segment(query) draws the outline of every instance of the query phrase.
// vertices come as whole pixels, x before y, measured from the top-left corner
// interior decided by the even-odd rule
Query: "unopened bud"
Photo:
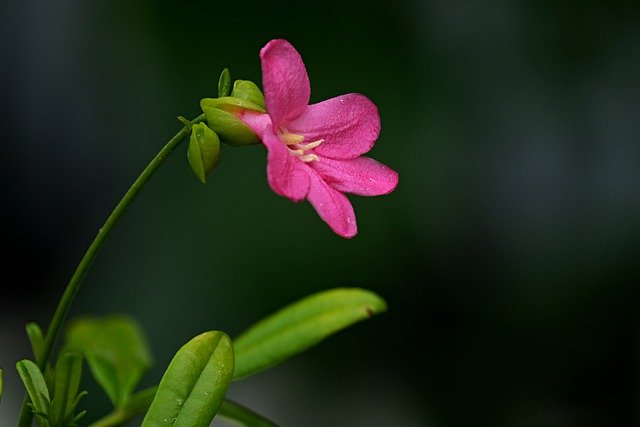
[[[254,82],[246,80],[235,80],[232,91],[230,96],[250,101],[264,109],[265,108],[265,101],[264,96],[262,92]]]
[[[231,79],[229,71],[226,67],[222,72],[219,78],[218,85],[218,97],[225,97],[229,95],[231,91]]]
[[[253,102],[249,100],[233,97],[224,97],[220,98],[206,98],[201,100],[201,107],[205,115],[208,124],[220,137],[227,144],[233,146],[257,145],[260,141],[257,135],[241,120],[235,115],[242,110],[250,110],[265,113],[264,109]]]
[[[206,176],[217,166],[221,159],[222,155],[221,145],[218,135],[204,123],[193,124],[187,154],[189,163],[193,172],[202,183],[206,183]]]

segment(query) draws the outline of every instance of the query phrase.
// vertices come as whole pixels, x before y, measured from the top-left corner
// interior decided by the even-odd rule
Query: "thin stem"
[[[116,409],[110,413],[106,416],[92,423],[89,427],[109,427],[118,426],[122,424],[130,418],[129,414],[121,410]]]
[[[153,386],[136,393],[131,398],[124,408],[116,408],[109,414],[89,425],[89,427],[112,427],[121,425],[134,416],[140,413],[147,411],[155,396],[157,390],[157,386]]]
[[[49,359],[53,347],[70,306],[86,273],[95,257],[119,219],[152,175],[171,153],[190,133],[186,125],[172,138],[166,144],[135,181],[112,212],[79,263],[64,292],[55,311],[47,331],[41,351],[36,357],[39,368],[43,371]],[[18,423],[18,427],[27,427],[31,424],[32,416],[31,410],[27,405],[29,401],[28,396],[25,395]],[[194,124],[204,121],[204,115],[200,115],[191,122]]]
[[[234,420],[247,427],[277,427],[277,425],[259,414],[235,402],[225,399],[219,409],[218,414],[226,418]]]

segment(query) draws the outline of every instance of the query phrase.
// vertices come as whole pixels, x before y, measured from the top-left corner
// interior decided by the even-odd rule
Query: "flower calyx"
[[[239,118],[246,113],[265,114],[265,105],[264,96],[256,84],[247,80],[236,80],[231,87],[231,80],[228,69],[224,68],[218,83],[218,98],[205,98],[201,100],[200,104],[208,125],[213,130],[220,136],[222,142],[232,146],[243,146],[259,144],[260,140],[253,130]]]
[[[201,183],[206,183],[206,176],[217,167],[222,157],[222,152],[220,140],[217,134],[204,123],[199,123],[191,125],[191,133],[187,153],[189,163],[194,174]]]

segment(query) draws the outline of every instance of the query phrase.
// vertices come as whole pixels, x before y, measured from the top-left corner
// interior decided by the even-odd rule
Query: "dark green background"
[[[383,133],[370,155],[399,171],[400,183],[393,195],[375,198],[352,198],[361,232],[351,242],[333,235],[307,203],[295,204],[272,193],[265,180],[264,148],[227,149],[221,164],[204,187],[189,173],[184,146],[178,149],[135,202],[99,255],[79,294],[72,314],[128,313],[138,319],[148,334],[156,362],[144,384],[155,383],[177,347],[203,330],[220,329],[234,336],[258,318],[304,295],[333,286],[370,287],[388,300],[390,312],[342,333],[289,363],[232,386],[231,395],[285,426],[546,426],[639,425],[640,347],[640,86],[640,8],[637,2],[473,1],[345,1],[303,2],[76,1],[6,1],[2,11],[0,83],[3,247],[0,342],[0,359],[8,389],[0,406],[0,424],[12,425],[20,398],[13,363],[29,354],[22,324],[31,319],[46,323],[74,267],[109,212],[140,171],[179,126],[176,115],[197,116],[199,98],[213,95],[220,70],[229,66],[233,77],[260,81],[259,49],[272,38],[287,38],[301,52],[311,79],[312,103],[348,92],[363,92],[380,107]],[[91,384],[86,404],[106,411],[106,399]]]

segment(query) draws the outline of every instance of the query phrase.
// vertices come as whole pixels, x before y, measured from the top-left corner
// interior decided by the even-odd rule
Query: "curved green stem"
[[[235,402],[225,399],[219,409],[218,414],[226,418],[234,420],[247,427],[277,427],[277,425],[259,414]]]
[[[112,212],[79,263],[64,292],[55,311],[46,333],[40,354],[36,355],[36,360],[39,367],[43,371],[50,356],[53,345],[59,333],[65,317],[85,275],[95,257],[119,219],[152,175],[171,153],[189,134],[190,130],[185,126],[172,138],[166,144],[135,181]],[[28,404],[29,400],[26,395],[22,407],[18,424],[19,427],[27,427],[31,424],[32,414]],[[190,123],[194,124],[205,120],[204,113]]]

